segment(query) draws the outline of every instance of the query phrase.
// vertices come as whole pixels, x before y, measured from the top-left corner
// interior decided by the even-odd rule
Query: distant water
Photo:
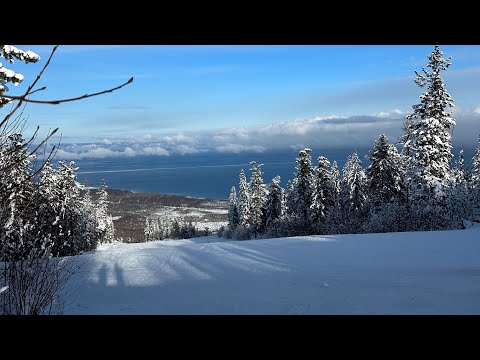
[[[87,159],[75,161],[78,167],[78,180],[91,186],[97,187],[103,178],[107,183],[108,187],[143,192],[154,192],[220,199],[228,199],[231,187],[235,185],[238,189],[239,173],[242,168],[245,172],[248,180],[250,176],[250,161],[254,160],[258,163],[263,163],[263,178],[265,183],[270,183],[272,178],[278,175],[282,178],[281,186],[285,187],[288,180],[292,179],[295,171],[296,152],[286,152],[288,153],[223,154],[213,153],[166,157],[150,156],[113,158],[101,159]],[[320,155],[328,157],[331,162],[336,160],[341,170],[347,157],[351,151],[340,150],[313,152],[313,162],[316,163],[316,158]],[[364,153],[360,152],[362,158]]]
[[[218,199],[228,199],[231,187],[235,185],[238,191],[239,172],[243,168],[248,180],[251,174],[249,162],[253,160],[263,164],[263,178],[265,183],[270,183],[272,178],[277,175],[281,176],[281,186],[286,187],[287,181],[293,178],[295,170],[295,161],[297,153],[292,151],[283,153],[241,154],[227,154],[211,153],[180,156],[179,155],[166,157],[152,156],[112,158],[104,159],[87,159],[75,161],[79,167],[78,174],[78,181],[96,187],[104,178],[110,188],[130,190],[137,192],[155,192]],[[326,156],[332,164],[335,159],[341,171],[348,155],[352,153],[351,149],[344,150],[312,151],[313,164],[316,165],[318,155]],[[369,163],[364,154],[368,154],[368,149],[359,149],[358,152],[365,168]]]

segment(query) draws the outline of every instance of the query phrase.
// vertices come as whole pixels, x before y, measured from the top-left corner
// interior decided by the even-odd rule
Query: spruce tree
[[[41,236],[36,236],[36,232],[38,231],[35,204],[36,191],[33,179],[32,160],[26,148],[26,144],[22,135],[17,133],[8,136],[0,158],[0,169],[2,169],[0,181],[0,258],[4,259],[15,259],[20,258],[38,246],[41,246],[40,242],[44,240]]]
[[[330,163],[326,157],[320,156],[318,158],[318,165],[315,172],[314,187],[312,197],[311,212],[310,216],[313,224],[317,224],[324,219],[327,213],[331,209],[333,202],[332,194],[330,186],[331,177],[329,171]]]
[[[344,230],[348,232],[354,233],[358,231],[363,223],[365,213],[366,193],[366,187],[367,185],[365,172],[362,167],[362,163],[357,154],[356,149],[353,154],[349,156],[344,166],[341,184],[341,195],[340,193],[342,208],[343,222],[346,227]]]
[[[313,183],[314,179],[311,158],[311,149],[307,148],[301,150],[296,160],[296,171],[294,179],[291,184],[292,186],[289,204],[290,212],[298,217],[306,226],[310,225],[310,208],[312,203],[313,193]]]
[[[431,70],[422,69],[423,74],[416,72],[415,83],[421,88],[427,87],[420,97],[420,104],[414,105],[412,114],[407,115],[406,119],[412,121],[410,138],[411,168],[410,183],[415,220],[418,227],[428,229],[442,228],[446,226],[446,219],[442,216],[446,209],[446,190],[449,181],[450,165],[452,154],[451,136],[449,132],[456,123],[451,113],[446,109],[454,106],[453,99],[447,91],[440,72],[447,70],[451,64],[449,59],[443,58],[443,53],[437,44],[434,50],[429,56],[427,65]]]
[[[470,185],[469,187],[472,195],[471,198],[471,206],[474,213],[474,220],[480,220],[480,134],[478,140],[478,145],[476,149],[475,153],[472,159],[472,163],[470,177],[469,181]]]
[[[368,191],[371,205],[375,208],[381,208],[387,204],[399,199],[401,196],[401,182],[402,177],[401,170],[398,166],[397,160],[399,155],[395,146],[389,143],[385,134],[381,134],[378,139],[374,141],[374,146],[367,157],[370,161],[370,164],[366,171],[368,183]]]
[[[284,190],[280,185],[281,179],[279,175],[273,178],[269,188],[267,201],[266,208],[266,227],[269,228],[273,223],[279,219],[281,219],[284,214]]]
[[[114,238],[113,239],[114,231],[113,222],[111,217],[108,213],[108,194],[106,190],[107,186],[104,180],[102,178],[101,184],[97,191],[98,197],[96,207],[96,221],[97,225],[96,229],[98,241],[101,243],[108,243],[113,242]]]
[[[465,167],[464,152],[462,148],[459,153],[458,159],[452,172],[451,181],[451,188],[450,186],[448,209],[453,219],[453,225],[457,227],[462,225],[463,220],[471,217],[471,193],[469,187],[469,174]]]
[[[230,229],[233,230],[235,229],[239,222],[238,201],[235,186],[232,186],[229,198],[228,219],[228,224]]]
[[[341,220],[341,204],[340,200],[341,186],[341,177],[339,169],[336,161],[334,161],[331,166],[329,187],[332,201],[332,206],[328,214],[328,224],[327,228],[329,233],[336,233],[338,229],[338,225]]]
[[[250,198],[248,186],[245,174],[243,169],[242,169],[239,176],[239,202],[238,206],[239,214],[239,224],[246,228],[249,226],[250,214]]]
[[[266,209],[265,207],[267,199],[267,190],[263,181],[262,175],[261,164],[257,164],[254,160],[250,163],[252,167],[250,170],[252,171],[251,179],[249,184],[250,198],[250,218],[251,230],[253,231],[255,239],[257,236],[257,234],[263,232],[265,223],[265,215]]]

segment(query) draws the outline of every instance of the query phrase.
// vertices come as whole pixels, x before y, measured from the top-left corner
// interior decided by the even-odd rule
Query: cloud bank
[[[205,152],[238,154],[243,152],[258,153],[281,150],[297,150],[304,147],[309,147],[313,149],[325,149],[370,147],[380,133],[385,133],[389,138],[391,142],[396,142],[401,134],[405,113],[398,109],[385,112],[381,112],[371,115],[361,115],[345,117],[338,116],[318,117],[310,119],[298,119],[282,122],[246,127],[235,127],[196,132],[186,132],[163,135],[142,134],[138,139],[104,139],[97,144],[85,144],[63,145],[57,154],[57,158],[61,158],[75,160],[89,158],[127,157],[146,155],[157,156],[183,155],[196,154]],[[455,108],[454,115],[457,120],[457,125],[454,130],[453,139],[454,145],[472,148],[477,145],[477,138],[480,131],[480,106],[469,109]]]

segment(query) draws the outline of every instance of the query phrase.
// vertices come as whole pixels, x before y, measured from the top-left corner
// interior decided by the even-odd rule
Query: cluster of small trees
[[[185,239],[197,237],[202,235],[198,228],[190,222],[188,222],[182,217],[171,217],[164,215],[158,216],[147,218],[146,221],[144,231],[146,241],[170,239]]]
[[[0,225],[3,231],[0,235],[0,258],[20,258],[29,253],[32,248],[47,249],[54,256],[73,255],[95,249],[98,243],[113,242],[114,230],[112,218],[108,213],[108,196],[105,183],[98,188],[98,201],[94,203],[87,188],[84,197],[80,196],[81,186],[76,180],[77,166],[72,162],[59,161],[55,167],[47,160],[40,169],[35,169],[35,155],[29,153],[22,135],[14,132],[0,143],[0,169],[4,170],[0,173]]]
[[[480,216],[480,141],[470,169],[466,169],[462,150],[456,163],[452,166],[451,136],[450,131],[456,122],[447,108],[455,106],[440,74],[450,66],[450,58],[445,59],[439,46],[435,46],[427,65],[431,70],[422,69],[422,74],[417,72],[415,81],[418,86],[427,90],[420,95],[420,104],[413,106],[413,113],[406,116],[403,134],[399,142],[401,149],[390,143],[385,135],[381,134],[366,157],[370,163],[365,171],[356,151],[348,157],[341,174],[335,161],[332,165],[327,158],[319,155],[316,166],[312,165],[311,150],[307,148],[300,151],[297,159],[295,176],[284,189],[280,186],[280,177],[276,176],[268,187],[263,183],[261,165],[251,162],[251,181],[247,182],[244,171],[240,172],[239,195],[233,186],[230,194],[228,220],[229,224],[223,236],[244,239],[260,235],[266,237],[317,234],[408,231],[450,229],[464,226],[464,220],[478,221]]]

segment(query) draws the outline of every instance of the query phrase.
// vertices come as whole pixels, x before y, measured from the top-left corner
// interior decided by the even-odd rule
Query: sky
[[[59,126],[63,144],[70,144],[77,158],[88,157],[133,156],[141,154],[168,156],[175,153],[185,155],[208,151],[223,153],[260,152],[278,149],[296,149],[306,146],[317,148],[368,146],[383,131],[393,141],[398,140],[405,115],[417,104],[422,90],[414,84],[414,70],[422,70],[434,45],[368,45],[339,46],[329,45],[252,46],[229,45],[188,46],[132,45],[66,45],[59,48],[38,86],[46,86],[47,90],[34,94],[37,99],[58,99],[99,91],[119,85],[134,76],[133,83],[113,93],[56,106],[29,104],[25,110],[30,129],[40,124],[42,131]],[[440,46],[446,56],[452,56],[452,66],[444,74],[447,89],[455,101],[454,115],[458,121],[454,133],[454,145],[475,147],[480,129],[480,46]],[[9,93],[18,94],[24,91],[49,56],[52,46],[40,45],[15,45],[22,49],[36,51],[42,58],[41,63],[27,65],[17,62],[9,67],[25,75],[25,81]],[[82,143],[96,143],[87,146]]]

